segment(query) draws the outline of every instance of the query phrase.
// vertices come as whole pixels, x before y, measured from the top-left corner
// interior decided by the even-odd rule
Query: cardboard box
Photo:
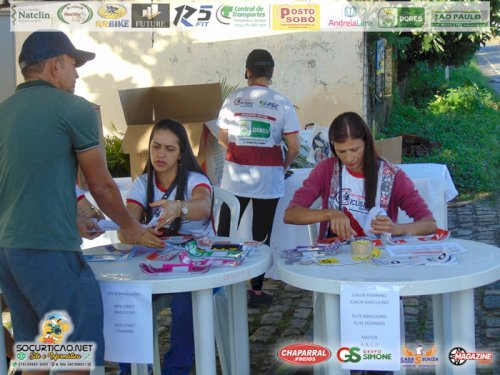
[[[155,87],[120,90],[119,95],[127,124],[127,128],[122,145],[122,152],[130,155],[131,173],[132,179],[141,174],[147,161],[148,155],[148,143],[151,130],[155,122],[167,118],[175,119],[185,125],[193,152],[211,180],[215,183],[214,178],[210,171],[206,169],[206,161],[213,159],[213,146],[207,147],[207,143],[213,144],[214,135],[210,133],[204,133],[205,123],[211,120],[216,120],[223,102],[221,88],[219,83],[207,84],[161,87]]]
[[[375,148],[378,154],[386,159],[390,162],[396,164],[402,164],[402,136],[396,137],[378,140],[375,141]]]

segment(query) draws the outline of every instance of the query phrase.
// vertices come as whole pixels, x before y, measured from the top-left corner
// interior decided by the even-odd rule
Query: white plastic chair
[[[233,326],[232,317],[228,312],[228,297],[225,287],[213,295],[214,297],[215,335],[219,358],[220,363],[223,374],[228,375],[231,373],[231,346],[230,342],[231,328]],[[231,217],[230,224],[229,237],[234,238],[238,238],[238,225],[240,213],[240,204],[238,199],[231,193],[219,187],[214,187],[214,201],[213,210],[214,224],[217,229],[218,225],[221,206],[225,203],[229,208]]]
[[[229,236],[234,238],[238,236],[238,224],[240,213],[240,205],[238,200],[233,194],[228,191],[218,187],[214,187],[214,204],[213,208],[214,224],[217,229],[220,215],[220,209],[223,203],[229,206],[231,216]]]
[[[223,374],[230,374],[231,365],[230,363],[229,320],[227,296],[225,289],[220,289],[214,296],[215,337],[218,350],[219,360]],[[213,216],[215,229],[217,228],[219,220],[221,207],[223,203],[227,204],[230,210],[231,215],[229,236],[233,238],[237,237],[238,224],[240,212],[240,205],[238,199],[231,193],[223,189],[213,186],[214,195]],[[157,298],[153,304],[153,328],[154,352],[153,375],[161,375],[157,317],[161,310],[170,306],[170,295],[162,295]]]

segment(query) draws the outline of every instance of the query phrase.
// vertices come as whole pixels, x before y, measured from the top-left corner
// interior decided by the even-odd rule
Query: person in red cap
[[[253,208],[252,234],[254,240],[263,241],[269,245],[276,208],[280,197],[284,196],[284,174],[299,153],[299,142],[298,138],[299,124],[295,108],[288,98],[270,88],[274,69],[274,59],[268,51],[261,49],[255,49],[247,56],[245,77],[248,81],[248,86],[235,91],[228,95],[218,116],[219,142],[227,149],[221,186],[232,193],[240,200],[241,210],[240,220],[250,200]],[[272,296],[262,291],[264,275],[251,279],[252,288],[248,293],[248,304],[254,307],[272,304]],[[229,235],[228,210],[224,208],[221,214],[218,235]],[[281,145],[283,137],[287,144],[287,150],[284,157]]]
[[[68,342],[82,342],[93,343],[92,355],[95,366],[104,365],[103,313],[102,300],[99,285],[92,271],[84,259],[80,250],[81,236],[92,238],[96,236],[93,221],[77,219],[77,202],[75,192],[77,164],[81,167],[90,190],[100,208],[120,226],[127,242],[150,242],[151,246],[163,247],[163,243],[153,234],[142,227],[136,219],[129,214],[124,205],[118,188],[108,171],[102,147],[99,143],[98,121],[93,105],[84,99],[73,94],[78,75],[76,68],[95,58],[93,53],[76,49],[64,33],[56,31],[33,32],[24,42],[18,61],[25,81],[18,86],[15,93],[0,104],[0,288],[12,313],[12,323],[16,342],[34,343],[40,333],[40,323],[49,312],[64,312],[72,322],[72,332],[68,337]],[[89,374],[88,368],[75,368],[66,374]],[[50,373],[43,369],[36,374]]]

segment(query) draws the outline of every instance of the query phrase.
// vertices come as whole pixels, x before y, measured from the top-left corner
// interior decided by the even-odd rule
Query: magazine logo
[[[308,365],[318,364],[327,361],[331,356],[331,351],[323,346],[314,344],[292,344],[284,347],[278,351],[278,356],[282,361],[293,364],[299,365],[310,364]]]
[[[127,10],[124,6],[117,4],[109,4],[100,7],[97,12],[100,17],[107,19],[118,19],[123,17],[127,14]]]
[[[454,347],[449,353],[448,358],[451,363],[456,366],[461,366],[467,362],[467,360],[477,360],[481,363],[486,364],[491,364],[493,359],[493,354],[490,352],[467,352],[464,348],[458,347]]]
[[[132,28],[170,28],[170,4],[137,4],[133,3],[132,6]]]
[[[58,9],[57,15],[60,21],[67,24],[83,24],[87,23],[91,20],[93,16],[93,12],[91,8],[83,3],[77,4],[67,4]]]

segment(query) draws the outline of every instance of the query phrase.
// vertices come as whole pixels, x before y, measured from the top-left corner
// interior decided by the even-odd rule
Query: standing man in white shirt
[[[240,202],[241,208],[240,219],[250,201],[252,201],[253,209],[252,232],[254,240],[263,241],[269,245],[277,203],[284,194],[284,184],[285,172],[299,153],[299,142],[298,138],[299,124],[297,115],[294,107],[288,98],[270,88],[274,69],[274,60],[268,51],[261,49],[255,49],[247,56],[245,77],[248,81],[248,86],[235,91],[228,95],[220,112],[218,120],[219,132],[219,142],[227,149],[221,186],[235,195]],[[248,293],[249,306],[271,305],[272,296],[262,291],[264,275],[251,279],[252,289]],[[229,235],[229,213],[225,209],[221,214],[218,235]],[[284,157],[281,144],[283,137],[287,144],[287,151]]]

